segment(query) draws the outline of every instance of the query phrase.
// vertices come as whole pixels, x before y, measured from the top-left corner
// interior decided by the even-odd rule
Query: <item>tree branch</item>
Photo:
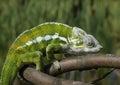
[[[62,73],[74,70],[78,70],[82,71],[83,70],[87,70],[99,68],[114,68],[119,69],[120,67],[120,57],[115,56],[111,55],[89,55],[85,56],[81,56],[73,57],[75,56],[68,58],[67,58],[63,60],[60,62],[61,68],[61,70],[57,71],[59,70],[55,69],[53,65],[51,67],[48,74],[53,75],[60,75],[58,74]]]
[[[53,77],[41,72],[39,72],[32,68],[27,68],[24,72],[24,74],[23,74],[25,78],[26,79],[36,85],[91,85],[93,84],[89,84],[77,81],[67,80],[62,79]]]
[[[48,74],[53,75],[58,75],[62,73],[74,70],[81,70],[79,71],[86,70],[100,68],[120,68],[120,59],[119,59],[120,57],[118,57],[114,56],[114,57],[110,55],[89,55],[85,56],[80,56],[74,57],[74,56],[69,58],[63,59],[65,60],[60,61],[61,69],[59,70],[55,69],[53,64],[50,68],[50,69],[45,68],[48,70]],[[37,72],[36,70],[29,68],[28,68],[24,71],[23,75],[26,80],[30,81],[36,85],[40,85],[41,84],[46,85],[50,84],[48,85],[74,85],[72,84],[77,85],[92,85],[90,84],[84,83],[76,81],[65,80],[50,76],[41,72]]]

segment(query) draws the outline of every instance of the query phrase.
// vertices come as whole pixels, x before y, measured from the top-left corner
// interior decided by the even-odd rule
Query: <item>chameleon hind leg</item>
[[[32,63],[36,64],[36,70],[42,71],[42,64],[41,66],[42,62],[42,58],[41,60],[42,56],[42,53],[40,51],[37,51],[33,52],[27,53],[20,55],[20,59],[17,61],[21,61],[18,63],[18,66],[22,64],[26,63],[30,64],[28,63]]]

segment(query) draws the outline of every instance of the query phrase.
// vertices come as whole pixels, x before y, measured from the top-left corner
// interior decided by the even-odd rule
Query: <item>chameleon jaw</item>
[[[80,45],[82,46],[76,46],[70,47],[70,48],[67,52],[70,54],[77,54],[90,53],[94,53],[99,51],[102,47],[101,45],[97,45],[96,47],[91,48],[84,45]]]

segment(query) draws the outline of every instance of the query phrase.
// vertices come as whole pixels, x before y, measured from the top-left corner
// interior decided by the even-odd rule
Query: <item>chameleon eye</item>
[[[88,42],[87,46],[88,44],[88,47],[95,47],[95,43],[93,42]]]

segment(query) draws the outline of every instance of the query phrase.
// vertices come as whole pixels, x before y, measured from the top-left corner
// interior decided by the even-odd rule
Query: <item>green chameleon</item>
[[[22,66],[25,64],[33,63],[36,64],[36,70],[43,71],[44,66],[49,63],[53,61],[53,62],[57,62],[52,65],[55,65],[59,70],[60,66],[59,63],[56,59],[54,55],[55,54],[77,54],[79,55],[85,53],[85,54],[88,53],[98,52],[102,47],[99,43],[93,36],[88,34],[83,30],[77,27],[71,27],[65,24],[54,22],[48,22],[39,25],[31,29],[24,32],[18,36],[9,49],[9,50],[3,69],[1,75],[1,85],[12,85],[13,82],[15,78],[21,67]]]

